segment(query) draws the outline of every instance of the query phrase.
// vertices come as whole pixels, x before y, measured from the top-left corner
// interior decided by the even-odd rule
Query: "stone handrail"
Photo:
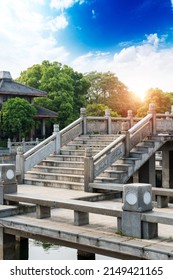
[[[123,134],[121,135],[115,140],[96,155],[92,157],[92,151],[88,149],[86,152],[84,163],[85,171],[84,170],[85,178],[84,183],[85,191],[90,191],[89,186],[90,183],[94,182],[94,179],[110,166],[116,161],[123,156],[128,156],[130,151],[133,147],[139,143],[144,139],[154,133],[155,129],[155,114],[151,110],[148,115],[138,122],[132,127],[128,129],[127,121],[125,124],[126,131],[122,131]]]
[[[48,138],[43,141],[36,146],[31,149],[25,153],[23,153],[23,151],[22,147],[18,147],[17,151],[16,160],[16,171],[17,175],[20,175],[20,179],[18,180],[22,183],[23,182],[24,174],[24,173],[32,168],[32,167],[40,162],[50,154],[55,152],[57,148],[56,149],[57,140],[57,136],[55,133]]]
[[[125,135],[121,135],[111,143],[101,151],[97,154],[94,156],[92,156],[92,150],[91,148],[87,148],[84,160],[84,187],[85,191],[90,191],[89,186],[89,184],[93,182],[96,177],[97,176],[106,169],[114,162],[124,155],[125,153]]]
[[[128,132],[126,135],[126,142],[129,142],[126,147],[127,149],[126,153],[128,154],[133,147],[139,143],[148,136],[150,136],[152,132],[152,123],[151,123],[153,116],[152,114],[148,114],[148,115],[138,122],[138,123],[128,130]]]
[[[94,178],[97,176],[107,168],[114,162],[124,155],[125,153],[125,135],[122,135],[120,136],[106,147],[104,149],[94,156],[93,155],[94,171]]]
[[[18,147],[16,158],[16,173],[20,176],[19,180],[23,183],[24,173],[26,172],[32,168],[34,166],[43,160],[49,155],[54,153],[59,154],[60,150],[61,147],[67,143],[83,133],[83,118],[81,117],[65,128],[63,130],[59,131],[59,125],[54,125],[54,131],[52,135],[25,153],[23,153],[23,151],[22,147]]]
[[[31,140],[29,141],[25,141],[24,137],[21,142],[17,142],[11,141],[11,140],[9,137],[7,144],[8,150],[9,148],[9,153],[17,153],[17,148],[22,146],[24,152],[25,152],[35,146],[38,145],[39,141],[37,137],[35,141]]]
[[[60,139],[61,143],[60,145],[62,146],[74,139],[75,137],[80,136],[83,132],[83,118],[81,117],[75,121],[71,124],[66,127],[62,130],[60,132]]]

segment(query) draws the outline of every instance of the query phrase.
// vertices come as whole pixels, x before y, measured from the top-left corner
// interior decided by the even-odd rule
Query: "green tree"
[[[6,101],[2,106],[1,114],[2,120],[1,126],[4,136],[12,138],[15,137],[20,139],[21,141],[21,137],[25,137],[26,135],[30,130],[33,126],[35,122],[34,121],[34,117],[36,114],[36,110],[34,106],[24,99],[17,97],[15,98],[11,98]]]
[[[74,120],[78,118],[80,113],[80,108],[86,106],[86,97],[87,91],[90,85],[89,81],[81,73],[75,72],[72,68],[57,62],[43,61],[41,65],[34,65],[21,73],[20,77],[16,80],[19,82],[39,89],[47,92],[48,94],[47,98],[35,98],[35,104],[39,105],[54,111],[58,113],[58,121],[60,125],[60,129],[64,127]]]
[[[105,111],[106,109],[110,109],[110,113],[112,117],[118,117],[119,115],[107,106],[103,104],[91,103],[93,104],[88,104],[86,108],[86,114],[89,116],[105,116]]]
[[[171,105],[171,95],[168,94],[157,88],[154,89],[152,88],[147,91],[147,92],[142,106],[138,109],[137,114],[137,116],[142,117],[146,115],[148,111],[150,102],[151,103],[154,103],[156,107],[156,112],[159,113],[165,113],[166,111],[170,111]]]
[[[129,109],[134,111],[135,114],[137,110],[137,109],[141,103],[140,99],[133,93],[129,91],[127,87],[116,77],[114,73],[109,72],[103,73],[95,72],[91,72],[86,75],[86,79],[87,78],[91,84],[91,85],[88,91],[87,98],[88,102],[91,103],[98,103],[107,105],[109,107],[115,112],[123,116],[126,116]]]

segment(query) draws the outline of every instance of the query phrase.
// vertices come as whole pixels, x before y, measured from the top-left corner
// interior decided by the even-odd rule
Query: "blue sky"
[[[173,91],[172,73],[173,65],[173,0],[72,0],[0,0],[0,70],[10,71],[15,79],[21,72],[36,63],[40,63],[44,60],[57,61],[70,66],[76,70],[84,73],[96,70],[104,72],[111,71],[115,73],[119,78],[123,82],[134,92],[142,95],[145,91],[151,87],[158,87],[164,91]]]

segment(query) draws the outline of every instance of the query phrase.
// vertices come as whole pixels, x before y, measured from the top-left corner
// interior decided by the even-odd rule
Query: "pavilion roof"
[[[31,96],[36,97],[43,96],[47,96],[47,93],[38,89],[36,89],[32,87],[13,81],[10,72],[6,71],[0,71],[0,94],[3,95],[1,94],[8,95],[6,94],[21,96]]]

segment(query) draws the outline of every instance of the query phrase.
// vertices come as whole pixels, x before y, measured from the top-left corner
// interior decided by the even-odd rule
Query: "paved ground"
[[[95,214],[90,214],[90,223],[87,225],[78,227],[74,226],[74,215],[73,211],[64,209],[55,209],[51,211],[51,217],[43,220],[33,219],[36,214],[30,214],[6,218],[4,220],[10,228],[12,223],[16,224],[16,228],[21,226],[28,231],[29,226],[37,231],[39,226],[45,231],[52,227],[52,237],[55,233],[57,234],[64,235],[64,238],[71,238],[70,233],[80,239],[81,244],[87,242],[93,244],[92,242],[100,242],[100,246],[104,245],[103,240],[105,241],[106,246],[112,244],[111,246],[119,246],[120,250],[124,250],[124,248],[131,250],[142,250],[141,252],[146,249],[147,253],[145,254],[150,254],[149,259],[154,259],[156,255],[158,259],[163,257],[163,259],[172,254],[173,250],[173,226],[159,224],[159,236],[151,240],[143,240],[120,236],[116,234],[117,229],[116,218],[112,217]],[[83,198],[86,199],[89,197],[93,199],[100,194],[92,193],[86,193],[82,191],[70,190],[53,188],[39,187],[27,185],[18,185],[18,194],[22,193],[28,195],[35,195],[49,199],[61,198],[66,199],[79,199]],[[108,205],[114,207],[117,205],[121,206],[122,204],[121,199],[113,199],[94,202],[104,205]],[[173,205],[169,205],[169,207],[160,209],[154,207],[154,210],[165,212],[173,212]],[[0,212],[3,211],[6,206],[0,206]],[[165,252],[164,255],[159,252]],[[28,220],[28,226],[26,225]]]

